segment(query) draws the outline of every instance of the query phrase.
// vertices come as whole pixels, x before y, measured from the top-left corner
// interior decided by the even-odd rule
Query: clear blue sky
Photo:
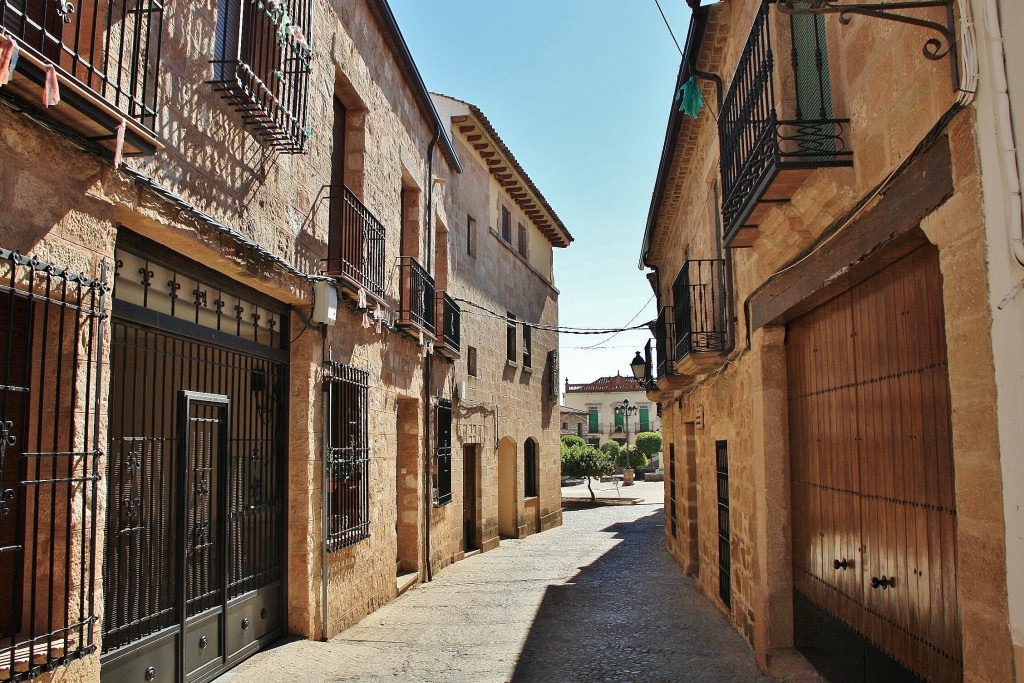
[[[471,102],[482,109],[576,239],[568,249],[556,251],[556,283],[560,291],[561,325],[606,328],[621,327],[643,310],[635,322],[645,322],[657,316],[651,290],[637,264],[680,58],[653,0],[521,0],[515,3],[486,0],[389,0],[428,89]],[[632,331],[614,337],[561,335],[561,373],[572,382],[583,382],[618,372],[628,374],[633,351],[642,349],[650,334]],[[681,46],[685,38],[690,13],[683,0],[660,0]],[[606,348],[591,350],[577,348],[600,343]]]

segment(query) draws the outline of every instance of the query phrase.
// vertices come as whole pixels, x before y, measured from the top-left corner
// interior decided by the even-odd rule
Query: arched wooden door
[[[936,247],[926,244],[844,293],[790,323],[787,329],[793,537],[795,643],[830,680],[905,680],[957,681],[963,678],[956,573],[956,527],[948,381],[941,278]]]

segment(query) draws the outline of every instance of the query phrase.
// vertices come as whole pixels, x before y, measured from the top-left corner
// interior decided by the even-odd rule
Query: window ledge
[[[519,364],[515,361],[510,360],[506,359],[506,365],[507,367],[518,368]]]
[[[522,372],[532,374],[534,371],[532,367],[532,366],[523,365]]]

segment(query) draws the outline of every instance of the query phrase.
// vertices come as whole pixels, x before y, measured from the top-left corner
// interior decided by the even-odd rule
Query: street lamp
[[[623,416],[625,425],[625,441],[627,469],[632,469],[629,456],[629,420],[630,416],[635,415],[638,411],[638,407],[630,404],[629,400],[624,398],[622,402],[613,406],[615,413]]]
[[[633,360],[631,361],[630,366],[634,377],[639,383],[644,384],[648,378],[647,377],[647,364],[645,360],[641,355],[639,351],[637,351]]]

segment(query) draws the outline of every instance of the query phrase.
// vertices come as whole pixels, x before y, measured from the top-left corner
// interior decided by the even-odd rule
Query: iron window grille
[[[439,399],[436,408],[436,433],[435,466],[434,479],[435,477],[436,504],[440,506],[450,503],[452,499],[452,401],[445,399]]]
[[[369,372],[331,361],[325,361],[324,368],[326,460],[326,540],[328,552],[334,552],[369,537],[369,462],[370,452],[368,434]]]
[[[523,331],[523,364],[524,368],[532,368],[532,327],[528,324],[524,322],[522,325]]]
[[[548,350],[546,361],[547,385],[547,396],[550,401],[557,401],[559,398],[559,378],[558,355],[557,349]]]
[[[42,0],[0,0],[0,28],[17,39],[21,47],[42,63],[52,64],[61,74],[110,103],[126,116],[152,131],[156,129],[156,113],[164,2],[157,0],[136,0],[129,2],[110,0],[80,0],[76,5],[68,1]],[[26,61],[19,61],[19,70],[26,69],[29,77],[42,86],[45,72]]]
[[[832,111],[827,48],[825,44],[824,18],[820,16],[792,17],[791,65],[796,84],[797,104],[793,119],[780,118],[777,107],[775,76],[775,60],[768,18],[769,2],[764,1],[756,17],[719,115],[720,158],[722,185],[722,211],[727,240],[741,227],[780,171],[788,169],[807,169],[825,166],[849,166],[852,162],[852,152],[846,147],[845,129],[848,119],[835,118]]]
[[[676,457],[675,448],[674,444],[669,444],[669,460],[670,470],[669,474],[670,508],[671,532],[673,538],[677,538],[677,530],[678,526],[677,519]]]
[[[538,496],[539,485],[538,484],[538,453],[536,440],[529,438],[524,444],[524,497],[528,498]]]
[[[441,332],[440,347],[441,352],[452,358],[458,357],[461,347],[461,309],[452,297],[446,292],[438,292],[438,299],[439,308],[441,315],[441,323],[440,328]]]
[[[436,296],[434,279],[414,257],[405,256],[400,258],[401,286],[401,296],[399,322],[431,336],[435,334]]]
[[[719,596],[727,607],[731,607],[731,537],[730,514],[729,473],[728,444],[726,440],[717,440],[716,445],[716,466],[717,488],[719,567]]]
[[[385,254],[386,244],[386,229],[373,213],[363,204],[346,185],[330,187],[330,214],[328,243],[327,274],[349,284],[357,290],[361,288],[381,301],[385,299],[387,278]]]
[[[95,596],[99,463],[104,456],[100,446],[100,395],[107,292],[105,264],[97,280],[0,248],[0,681],[29,680],[95,650],[96,606]]]
[[[725,260],[721,259],[690,259],[685,261],[673,285],[673,325],[675,333],[675,360],[680,361],[691,353],[724,353],[728,340]]]
[[[516,316],[510,312],[506,313],[506,358],[509,363],[515,363],[517,359],[517,349]]]
[[[312,55],[308,40],[313,7],[311,0],[219,0],[212,82],[215,91],[222,95],[242,117],[243,122],[265,143],[283,153],[304,153],[310,132],[307,128],[307,114]]]

